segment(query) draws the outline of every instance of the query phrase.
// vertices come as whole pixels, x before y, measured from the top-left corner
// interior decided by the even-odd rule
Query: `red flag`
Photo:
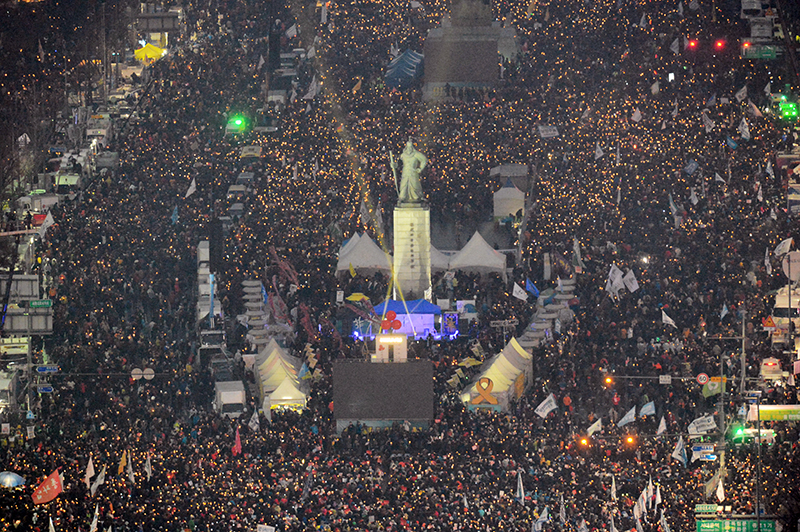
[[[34,504],[42,504],[50,502],[54,499],[63,491],[63,487],[60,475],[58,470],[56,470],[41,483],[33,492],[32,497]]]
[[[237,456],[237,455],[242,453],[242,447],[240,437],[239,428],[237,427],[235,439],[235,442],[232,448],[232,452],[233,456]]]

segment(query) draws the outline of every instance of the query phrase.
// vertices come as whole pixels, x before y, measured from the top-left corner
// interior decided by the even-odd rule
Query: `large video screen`
[[[394,420],[403,421],[432,420],[434,409],[433,368],[430,361],[412,361],[404,363],[380,363],[339,361],[333,364],[334,417],[338,420]]]

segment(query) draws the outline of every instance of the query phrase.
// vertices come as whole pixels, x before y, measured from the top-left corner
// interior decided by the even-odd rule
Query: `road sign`
[[[671,385],[672,379],[671,375],[659,375],[659,384]]]
[[[698,453],[713,453],[715,448],[715,444],[694,444],[692,447],[692,451]]]
[[[38,366],[35,370],[39,373],[55,373],[60,371],[60,367],[57,365],[46,365],[42,366]]]
[[[490,322],[490,327],[510,327],[517,326],[519,322],[517,319],[512,319],[508,320],[495,320]]]
[[[773,331],[777,329],[777,327],[774,320],[772,316],[768,316],[764,318],[762,318],[762,325],[764,330],[767,331]]]
[[[718,508],[718,504],[695,504],[695,513],[716,513]]]
[[[48,308],[52,307],[52,299],[45,299],[41,300],[29,300],[29,308]]]
[[[37,391],[40,393],[52,393],[54,390],[53,386],[49,384],[38,384],[37,387]]]
[[[787,277],[790,277],[791,281],[796,282],[800,279],[800,251],[793,251],[786,254],[782,262],[783,271]]]
[[[696,522],[696,532],[703,532],[774,532],[776,522],[772,519],[760,519],[760,531],[758,526],[758,522],[754,517],[749,519],[714,520],[698,519]]]
[[[33,411],[29,410],[27,413],[26,418],[29,420],[35,419],[35,413],[34,415]]]
[[[707,384],[709,380],[709,376],[705,373],[701,373],[697,375],[697,380],[698,384],[703,385]]]
[[[717,460],[717,455],[715,454],[703,454],[698,458],[702,461],[713,461]]]

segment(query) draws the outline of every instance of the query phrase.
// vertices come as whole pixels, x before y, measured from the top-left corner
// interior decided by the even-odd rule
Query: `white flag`
[[[771,82],[768,82],[764,88],[763,90],[765,94],[769,96],[771,93]]]
[[[528,297],[527,293],[515,282],[513,285],[512,293],[513,297],[523,301],[527,301]]]
[[[48,212],[46,217],[39,229],[38,233],[40,238],[44,238],[46,234],[47,229],[54,224],[54,219],[51,212]]]
[[[90,480],[95,474],[95,469],[93,463],[92,457],[90,455],[89,461],[87,465],[84,481],[88,490],[90,487]]]
[[[548,509],[546,506],[545,508],[536,521],[533,528],[534,532],[539,532],[543,529],[543,525],[549,520],[549,514]]]
[[[633,270],[629,270],[625,275],[622,280],[625,286],[631,293],[635,292],[639,289],[639,285],[634,273]]]
[[[192,179],[185,195],[185,198],[187,198],[193,194],[196,190],[196,180],[197,179],[193,178]]]
[[[49,519],[49,532],[56,532],[55,529],[55,527],[51,516]]]
[[[145,470],[147,477],[148,482],[151,479],[152,475],[152,469],[150,453],[148,452],[146,461],[145,466]]]
[[[591,108],[587,107],[582,114],[580,118],[582,119],[580,120],[584,120],[588,118],[590,113],[590,109]]]
[[[556,400],[552,392],[545,400],[541,402],[539,406],[535,409],[535,413],[541,417],[541,418],[545,418],[549,413],[557,408]]]
[[[621,420],[617,423],[618,427],[622,427],[634,421],[636,417],[636,408],[634,405],[625,415]]]
[[[747,85],[743,86],[740,90],[736,92],[735,97],[738,102],[742,102],[743,100],[747,98]]]
[[[259,59],[257,66],[257,70],[259,70],[259,72],[265,63],[265,59],[263,57],[263,55],[261,55],[260,54]]]
[[[671,532],[671,531],[664,516],[663,507],[661,510],[660,523],[662,530],[662,532]]]
[[[131,482],[131,483],[135,484],[135,479],[133,470],[132,465],[132,456],[130,451],[128,451],[127,470],[128,477]]]
[[[767,275],[771,275],[772,271],[771,261],[770,260],[769,253],[769,249],[767,248],[766,247],[765,252],[764,262]]]
[[[655,415],[656,412],[655,408],[654,401],[649,401],[651,402],[646,403],[641,409],[639,413],[639,417],[642,417],[648,415]]]
[[[684,441],[682,436],[680,436],[675,448],[672,453],[671,456],[681,462],[681,463],[685,468],[687,464],[687,458]]]
[[[602,430],[602,418],[598,418],[587,430],[587,434],[590,436],[594,434],[594,433]]]
[[[525,493],[522,480],[522,471],[520,468],[517,472],[517,485],[515,497],[521,504],[525,505]]]
[[[676,37],[674,41],[672,43],[670,47],[670,49],[673,53],[677,55],[680,54],[680,42],[679,38]]]
[[[660,85],[658,81],[656,81],[651,87],[650,89],[652,94],[654,95],[659,93],[660,91]]]
[[[611,497],[613,501],[617,501],[617,490],[616,486],[615,477],[616,476],[612,475],[611,493]]]
[[[662,416],[658,427],[656,435],[660,435],[666,431],[666,424],[664,416]]]
[[[662,502],[662,498],[661,494],[660,485],[658,485],[656,490],[655,503],[655,507],[657,508]]]
[[[285,34],[287,38],[292,38],[296,36],[297,36],[298,32],[297,24],[293,24],[290,28],[286,30]]]
[[[673,327],[677,328],[677,326],[675,322],[667,315],[663,309],[662,310],[662,323],[673,326]]]
[[[636,517],[636,531],[639,532],[643,532],[643,529],[640,518],[638,517]]]
[[[642,119],[642,115],[641,111],[637,108],[635,108],[631,118],[632,120],[633,121],[637,123],[641,121]]]
[[[768,160],[767,163],[765,170],[766,174],[774,178],[774,171],[773,169],[771,160]]]
[[[777,256],[781,256],[789,252],[793,243],[793,239],[791,237],[784,240],[775,248],[774,253]]]
[[[725,318],[725,317],[729,312],[729,310],[726,304],[727,303],[724,303],[720,314],[720,318],[721,320]]]
[[[722,182],[723,184],[727,184],[727,183],[716,171],[715,174],[715,182]]]
[[[738,130],[742,139],[745,140],[750,140],[751,137],[748,124],[746,118],[743,117],[739,125]]]
[[[566,510],[564,501],[563,494],[560,494],[560,506],[559,517],[562,524],[566,524]]]
[[[647,18],[645,13],[643,13],[639,23],[639,27],[642,28],[646,28],[648,24]]]
[[[697,205],[699,203],[699,199],[695,191],[694,187],[690,187],[691,192],[689,200],[693,205]]]
[[[90,492],[93,497],[96,491],[99,486],[103,484],[105,480],[106,471],[106,467],[104,464],[103,468],[96,478],[92,484],[90,488]]]
[[[613,514],[611,514],[610,517],[610,521],[609,532],[618,532],[618,530],[615,526]]]
[[[702,120],[706,133],[710,133],[714,128],[715,124],[705,112],[704,112],[700,115],[702,116]]]
[[[684,10],[683,3],[682,1],[678,3],[677,11],[680,17],[683,17],[684,15]]]
[[[763,114],[758,108],[752,101],[748,100],[748,109],[750,113],[753,117],[758,118],[763,117]]]
[[[716,490],[716,496],[718,500],[720,503],[724,501],[725,500],[725,496],[722,477],[720,477]]]
[[[328,14],[326,3],[322,2],[321,13],[321,24],[327,24]]]
[[[255,410],[247,426],[254,432],[260,432],[260,422],[259,415],[257,410]]]
[[[604,153],[601,147],[599,142],[597,142],[596,147],[594,154],[595,161],[596,160],[600,158],[603,157]]]
[[[95,513],[93,519],[91,523],[89,532],[96,532],[98,527],[99,509],[99,504],[96,504],[96,508]]]

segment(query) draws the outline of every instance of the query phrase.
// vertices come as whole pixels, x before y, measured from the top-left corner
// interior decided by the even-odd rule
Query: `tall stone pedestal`
[[[399,298],[398,285],[405,299],[419,299],[424,298],[431,287],[430,226],[430,215],[429,206],[424,204],[399,204],[394,211],[394,232],[393,230],[395,283],[394,295],[395,299]]]

